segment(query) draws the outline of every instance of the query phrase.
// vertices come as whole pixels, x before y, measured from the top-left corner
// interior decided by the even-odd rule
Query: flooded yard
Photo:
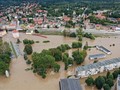
[[[76,66],[73,66],[68,69],[68,71],[65,71],[64,68],[64,63],[60,62],[58,62],[61,66],[60,72],[58,73],[49,72],[46,79],[43,79],[39,76],[35,74],[31,71],[26,71],[25,69],[30,67],[30,66],[26,64],[25,59],[24,61],[23,56],[19,56],[17,59],[13,59],[11,63],[10,70],[11,74],[10,78],[6,78],[3,76],[0,77],[0,90],[59,90],[59,80],[66,77],[70,74],[74,74],[74,70]],[[20,38],[21,42],[23,39],[30,39],[35,41],[39,41],[39,43],[35,43],[33,46],[33,50],[37,52],[41,52],[44,49],[54,48],[62,44],[66,44],[64,43],[71,45],[72,41],[73,42],[78,40],[74,38],[70,38],[66,37],[66,38],[62,36],[48,35],[47,38],[43,38],[38,36],[27,35],[22,33],[20,33]],[[89,46],[101,45],[105,47],[112,52],[112,55],[106,55],[108,56],[104,59],[100,59],[99,61],[103,60],[107,60],[113,58],[120,57],[119,55],[120,48],[117,47],[120,47],[120,36],[117,36],[117,38],[111,36],[110,38],[108,37],[103,38],[99,37],[94,41],[84,38],[83,40],[83,44],[84,46],[87,41]],[[90,61],[88,58],[88,56],[92,54],[102,53],[104,53],[95,49],[97,48],[93,48],[89,51],[88,49],[88,54],[83,64],[84,65],[91,63],[93,63],[93,61]],[[85,90],[98,90],[92,87],[88,87],[84,84],[84,80],[86,79],[80,79],[80,81],[84,89]],[[3,40],[8,41],[12,40],[10,41],[16,42],[16,41],[12,36],[10,33],[3,38]],[[19,46],[22,53],[24,47],[23,43],[20,43],[20,46]],[[48,43],[44,43],[42,42],[46,40],[47,40],[51,41]],[[68,51],[71,56],[73,50],[69,50],[71,51]],[[110,48],[110,45],[112,45],[115,44],[115,46],[111,46]],[[106,75],[103,73],[99,75]],[[95,75],[94,78],[98,76],[98,75]]]

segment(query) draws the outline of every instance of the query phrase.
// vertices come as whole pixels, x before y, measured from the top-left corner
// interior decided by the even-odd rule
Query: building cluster
[[[58,17],[49,16],[48,14],[49,12],[41,7],[41,5],[34,3],[32,4],[25,4],[18,6],[12,6],[8,8],[4,11],[1,11],[0,14],[0,23],[2,23],[2,27],[0,28],[5,29],[15,29],[16,23],[17,23],[19,23],[20,27],[19,25],[19,29],[29,29],[29,26],[32,25],[34,29],[39,28],[56,28],[63,27],[67,24],[65,23],[71,20],[74,23],[80,20],[80,17],[77,17],[75,16],[76,14],[77,13],[73,12],[73,17],[74,15],[75,17],[72,18],[67,16],[63,14],[62,16]],[[16,22],[16,18],[17,18],[17,22]]]
[[[101,73],[105,71],[109,71],[115,69],[115,68],[119,68],[120,66],[120,58],[114,58],[114,59],[102,61],[100,62],[89,64],[84,66],[80,66],[75,69],[76,76],[80,78],[87,77],[91,75],[95,75],[99,73]]]

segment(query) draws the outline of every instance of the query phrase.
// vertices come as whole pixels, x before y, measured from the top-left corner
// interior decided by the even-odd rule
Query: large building
[[[120,75],[118,75],[117,82],[117,89],[115,90],[120,90]]]
[[[104,47],[102,46],[98,46],[97,44],[96,48],[101,51],[109,55],[113,53],[112,52]]]
[[[89,64],[84,66],[80,66],[75,69],[76,76],[80,78],[87,77],[91,75],[93,75],[104,72],[105,71],[114,70],[112,69],[119,68],[120,66],[120,58],[114,58],[114,59],[102,61],[100,62]]]
[[[60,83],[60,90],[82,90],[82,88],[80,84],[80,80],[78,79],[61,79],[59,85]]]

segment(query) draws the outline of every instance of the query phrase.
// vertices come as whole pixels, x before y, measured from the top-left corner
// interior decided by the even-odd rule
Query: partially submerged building
[[[60,87],[60,90],[82,90],[82,88],[80,84],[80,80],[78,79],[61,79],[59,83]]]
[[[100,62],[89,64],[84,66],[80,66],[75,69],[75,73],[77,77],[81,78],[91,76],[89,75],[94,75],[102,72],[112,70],[116,68],[119,68],[120,66],[120,58],[114,58],[114,59],[102,61]]]
[[[96,48],[101,51],[107,54],[112,54],[112,52],[104,47],[102,46],[98,46],[97,44]]]
[[[89,58],[90,60],[99,59],[105,58],[107,56],[104,54],[96,54],[92,55],[89,55]]]
[[[120,75],[118,75],[117,82],[117,89],[115,90],[120,90]]]

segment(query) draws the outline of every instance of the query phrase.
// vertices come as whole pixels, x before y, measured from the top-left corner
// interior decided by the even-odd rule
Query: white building
[[[12,32],[13,37],[15,38],[19,38],[19,32],[20,31],[14,30]]]
[[[119,68],[120,66],[120,58],[113,58],[115,59],[107,60],[103,61],[91,64],[89,64],[84,66],[80,66],[75,69],[76,76],[81,78],[91,76],[89,75],[93,75],[106,71],[113,70],[115,68]]]
[[[115,90],[120,90],[120,75],[118,75],[117,82],[117,89]]]
[[[2,37],[6,34],[6,30],[4,30],[0,29],[0,37]]]

